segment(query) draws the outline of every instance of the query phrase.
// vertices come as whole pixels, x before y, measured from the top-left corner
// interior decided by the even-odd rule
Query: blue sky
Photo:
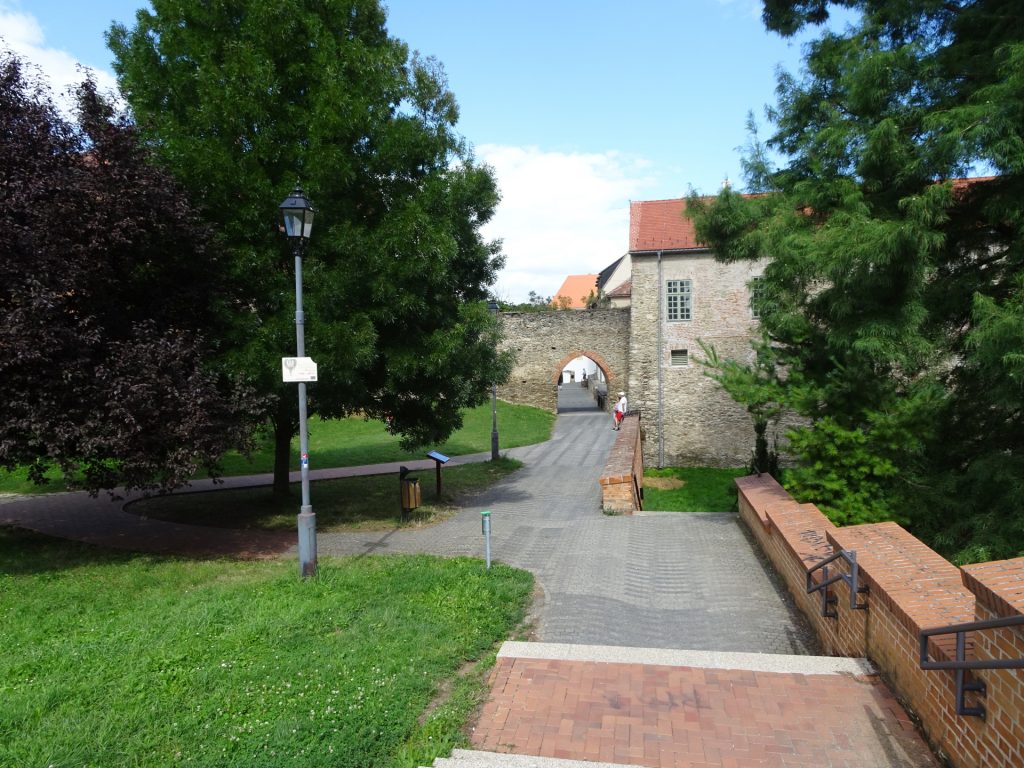
[[[758,0],[635,0],[630,4],[597,0],[389,0],[389,31],[416,50],[441,60],[461,108],[460,131],[474,146],[477,157],[494,167],[504,200],[485,234],[503,240],[507,263],[494,289],[500,298],[520,302],[531,291],[553,295],[566,275],[599,271],[624,253],[628,244],[628,201],[680,197],[691,189],[716,193],[723,179],[740,180],[739,147],[746,142],[745,117],[751,109],[762,123],[764,105],[774,103],[775,68],[799,69],[801,40],[785,40],[764,30]],[[103,34],[113,20],[130,25],[143,0],[0,0],[0,35],[8,46],[49,73],[57,91],[74,78],[76,61],[96,70],[101,86],[115,87]]]

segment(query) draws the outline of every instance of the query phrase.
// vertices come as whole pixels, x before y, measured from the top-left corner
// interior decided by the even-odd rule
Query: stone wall
[[[509,349],[515,353],[515,365],[507,383],[498,387],[498,396],[505,401],[538,407],[553,412],[557,410],[557,382],[562,369],[576,357],[585,356],[596,362],[607,378],[609,391],[614,392],[628,382],[628,348],[630,313],[628,309],[576,310],[520,313],[508,312],[499,315],[503,333],[502,350]]]
[[[737,479],[739,513],[817,633],[825,653],[871,659],[904,704],[918,719],[934,749],[954,768],[982,768],[1024,765],[1024,677],[1019,669],[981,669],[969,673],[969,679],[985,682],[985,695],[969,694],[967,705],[985,707],[985,718],[957,715],[954,673],[948,670],[923,670],[919,658],[919,633],[924,629],[1024,615],[1024,558],[966,566],[959,570],[894,522],[837,528],[811,504],[799,504],[767,474]],[[817,564],[839,550],[855,551],[861,592],[853,596],[860,609],[851,609],[851,591],[842,580],[830,586],[832,617],[822,616],[820,593],[807,594],[807,574]],[[1024,658],[1024,624],[968,633],[966,660],[1007,660]],[[940,662],[955,659],[955,635],[939,635],[929,640],[929,657]],[[840,559],[830,565],[831,573],[850,574],[850,567]],[[813,583],[821,583],[821,569],[812,572]]]
[[[745,466],[749,461],[755,438],[751,418],[718,384],[708,377],[697,359],[702,357],[698,338],[715,347],[720,356],[749,361],[753,358],[750,343],[758,327],[750,311],[747,283],[762,270],[762,264],[725,264],[716,262],[709,252],[662,255],[660,266],[657,255],[632,255],[632,320],[629,341],[630,377],[628,391],[631,408],[641,409],[646,433],[644,459],[652,466]],[[667,280],[688,279],[692,281],[692,320],[667,322],[663,291]],[[688,365],[673,365],[672,350],[687,350]]]

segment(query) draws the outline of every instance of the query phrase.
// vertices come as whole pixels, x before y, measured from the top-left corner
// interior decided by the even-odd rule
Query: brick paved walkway
[[[490,676],[492,692],[481,713],[472,738],[476,750],[668,768],[763,768],[808,766],[838,768],[939,768],[899,703],[863,661],[745,654],[696,654],[602,648],[543,646],[508,642]]]

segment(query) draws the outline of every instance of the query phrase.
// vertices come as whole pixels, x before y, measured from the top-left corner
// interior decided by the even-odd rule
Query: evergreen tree
[[[819,503],[839,523],[897,518],[952,556],[969,559],[1013,555],[1024,550],[1024,508],[1020,478],[1024,476],[1024,404],[1019,357],[1024,219],[1024,20],[1014,0],[900,1],[842,0],[860,19],[841,34],[826,32],[808,47],[801,76],[780,75],[777,105],[768,112],[774,131],[766,146],[783,157],[780,168],[766,167],[767,153],[750,151],[746,168],[764,195],[747,198],[726,189],[715,201],[690,200],[700,236],[725,260],[770,257],[759,292],[759,313],[777,361],[773,398],[809,421],[792,435],[791,450],[800,463],[786,481],[799,497]],[[822,0],[765,0],[767,27],[787,35],[826,18],[830,5]]]
[[[442,440],[461,424],[461,409],[484,401],[490,381],[507,376],[508,360],[496,352],[496,328],[486,308],[487,289],[502,262],[499,244],[482,240],[480,229],[492,216],[499,197],[491,170],[477,164],[455,127],[459,111],[438,62],[410,55],[405,44],[387,35],[384,10],[377,0],[224,0],[154,0],[151,11],[139,11],[133,28],[114,25],[108,37],[120,86],[153,150],[201,203],[205,217],[218,225],[235,268],[234,280],[251,300],[230,339],[236,368],[256,376],[261,391],[276,398],[270,414],[276,442],[275,491],[287,492],[289,441],[297,428],[294,388],[281,385],[279,359],[294,349],[293,260],[277,229],[277,206],[299,179],[318,212],[304,268],[307,353],[319,363],[320,381],[310,387],[311,409],[328,418],[357,413],[384,420],[411,446]]]

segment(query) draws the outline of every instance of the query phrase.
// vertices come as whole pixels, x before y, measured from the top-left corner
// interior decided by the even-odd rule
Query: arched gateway
[[[513,350],[516,362],[507,383],[498,387],[499,396],[507,401],[531,405],[554,412],[557,408],[557,383],[563,369],[576,357],[586,357],[594,361],[606,377],[609,390],[624,389],[629,378],[628,361],[630,309],[575,310],[525,313],[512,312],[499,314],[504,337],[501,348]]]

